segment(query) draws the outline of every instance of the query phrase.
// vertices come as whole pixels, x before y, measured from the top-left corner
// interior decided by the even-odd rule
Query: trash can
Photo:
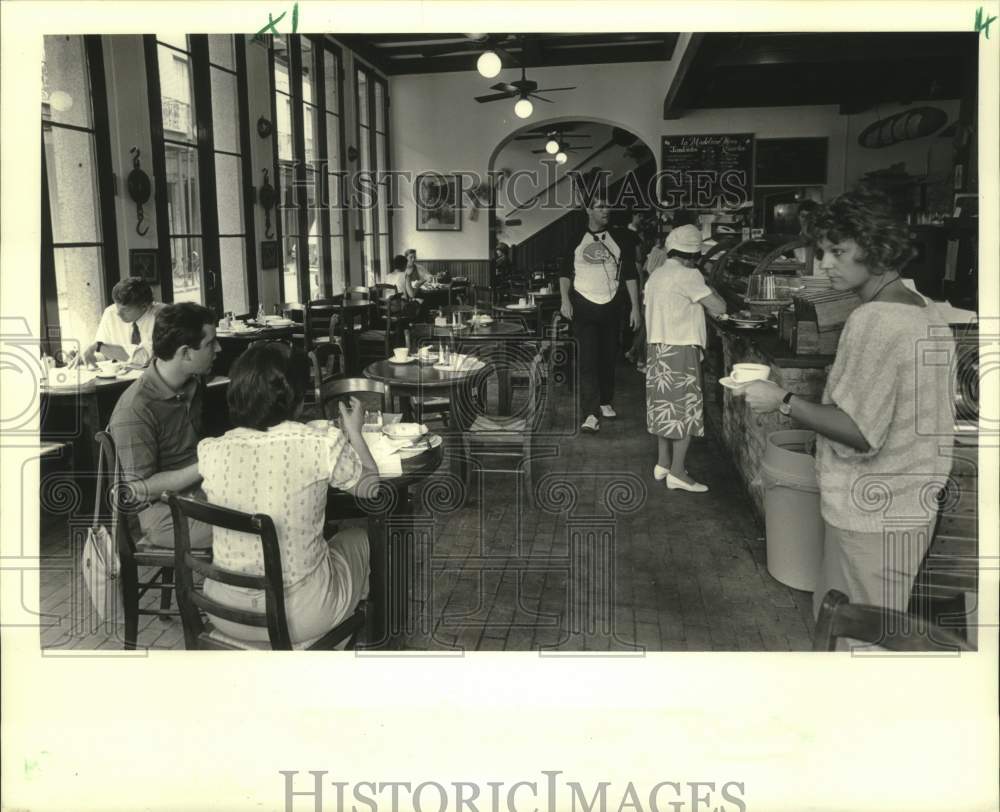
[[[814,456],[810,453],[816,433],[806,430],[784,430],[771,433],[767,439],[766,448],[760,471],[760,479],[764,489],[767,567],[770,574],[781,583],[799,590],[813,591],[822,558],[824,526],[820,510],[819,488],[816,477]]]

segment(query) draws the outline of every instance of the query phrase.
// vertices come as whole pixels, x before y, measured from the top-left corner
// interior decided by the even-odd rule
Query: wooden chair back
[[[371,289],[364,286],[354,286],[346,289],[344,296],[345,299],[355,301],[359,300],[363,301],[367,301],[371,300]]]
[[[953,633],[919,617],[895,610],[864,604],[851,604],[848,597],[838,590],[831,589],[823,599],[815,629],[813,651],[836,651],[839,638],[847,638],[879,646],[888,650],[906,652],[929,651],[968,651],[972,650],[966,641]]]
[[[342,400],[348,403],[351,395],[359,398],[366,409],[378,409],[384,412],[388,410],[387,386],[382,382],[364,378],[343,378],[326,382],[321,385],[319,395],[319,401],[322,412],[326,419],[334,419],[339,416],[338,402]]]
[[[321,387],[325,382],[335,379],[344,374],[344,361],[342,348],[337,344],[317,344],[308,354],[312,371],[314,390],[314,402],[318,405],[321,401]]]
[[[344,300],[343,294],[330,297],[311,300],[306,303],[303,313],[304,347],[307,352],[317,344],[331,340],[339,334],[340,315],[338,311]]]
[[[266,628],[271,648],[277,650],[292,650],[285,609],[280,549],[273,520],[265,514],[249,514],[170,493],[166,495],[170,505],[175,529],[175,582],[187,649],[230,649],[239,647],[212,636],[212,624],[200,614],[205,611],[223,620],[259,628]],[[229,571],[192,555],[188,530],[189,519],[255,537],[261,547],[264,566],[264,575],[252,575]],[[264,591],[265,607],[264,612],[234,608],[218,602],[194,589],[194,572],[208,579],[236,587]],[[363,613],[356,613],[328,633],[310,648],[332,648],[354,634],[363,624]]]
[[[370,290],[372,298],[381,301],[399,294],[399,293],[395,285],[386,283],[376,283]]]
[[[98,498],[98,513],[100,517],[109,521],[120,559],[124,561],[135,561],[136,545],[143,535],[138,519],[138,512],[149,503],[138,500],[126,482],[112,435],[106,431],[99,431],[94,435],[98,446],[98,474],[97,478]]]

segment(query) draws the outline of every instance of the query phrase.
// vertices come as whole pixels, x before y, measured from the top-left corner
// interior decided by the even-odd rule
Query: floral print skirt
[[[703,398],[701,380],[701,348],[693,345],[686,346],[651,343],[648,347],[646,380],[647,427],[650,434],[671,439],[682,439],[686,437],[700,437],[704,435]]]

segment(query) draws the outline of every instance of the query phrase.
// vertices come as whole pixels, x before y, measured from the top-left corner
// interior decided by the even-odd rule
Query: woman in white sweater
[[[753,382],[743,391],[751,408],[759,414],[779,410],[817,433],[817,471],[825,529],[823,560],[813,600],[816,614],[827,591],[835,587],[854,601],[906,611],[913,582],[930,540],[936,513],[936,499],[950,472],[953,428],[951,363],[955,346],[947,326],[940,325],[933,305],[905,287],[899,272],[911,255],[907,229],[891,216],[887,203],[880,197],[851,192],[836,199],[816,214],[813,231],[823,252],[822,267],[837,291],[854,291],[863,302],[847,319],[821,402],[816,404],[787,392],[772,382]]]

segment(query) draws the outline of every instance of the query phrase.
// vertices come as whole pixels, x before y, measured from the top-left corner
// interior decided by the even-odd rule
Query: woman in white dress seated
[[[365,530],[353,528],[337,534],[328,543],[323,534],[328,487],[364,494],[375,485],[377,468],[361,434],[365,410],[355,397],[349,410],[341,403],[342,430],[318,431],[297,421],[308,382],[308,363],[303,355],[275,342],[253,344],[232,366],[227,399],[231,418],[236,427],[221,437],[204,439],[198,446],[199,468],[209,502],[243,512],[268,514],[275,524],[280,549],[286,613],[292,644],[307,645],[347,618],[368,594],[369,548]],[[213,558],[215,565],[234,572],[263,575],[263,560],[259,538],[217,527],[213,529]],[[205,581],[205,595],[233,607],[264,611],[264,592]],[[212,617],[213,625],[223,633],[238,639],[267,642],[267,630]]]

